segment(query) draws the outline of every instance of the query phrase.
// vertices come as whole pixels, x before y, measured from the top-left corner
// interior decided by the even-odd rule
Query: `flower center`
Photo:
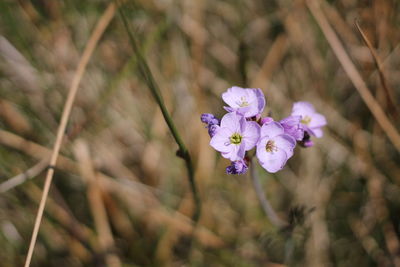
[[[307,116],[304,116],[304,118],[302,118],[301,123],[307,125],[311,122],[311,117]]]
[[[237,104],[241,107],[245,107],[249,106],[249,104],[246,99],[247,98],[243,96],[241,97],[240,98],[240,102]]]
[[[275,142],[273,140],[269,140],[266,144],[266,148],[265,146],[267,152],[276,152],[278,150],[276,146],[275,147]]]
[[[234,145],[240,144],[242,140],[242,136],[238,133],[234,133],[230,138],[231,145],[232,144],[236,144]]]

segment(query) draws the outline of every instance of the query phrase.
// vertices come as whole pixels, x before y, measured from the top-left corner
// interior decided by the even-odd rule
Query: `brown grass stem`
[[[91,35],[80,60],[72,81],[64,107],[60,123],[58,128],[55,142],[49,164],[51,166],[55,166],[62,143],[63,138],[77,91],[78,91],[79,85],[86,69],[87,65],[100,38],[114,16],[117,7],[115,3],[110,3],[106,10],[100,18],[96,26]],[[34,227],[25,263],[25,267],[29,267],[32,257],[44,210],[50,187],[54,173],[54,168],[49,168],[47,172],[43,193],[35,221]]]
[[[87,196],[94,221],[95,228],[98,234],[98,243],[102,254],[105,254],[105,260],[108,267],[118,267],[122,265],[117,255],[113,252],[115,249],[115,244],[108,218],[107,213],[102,196],[103,193],[99,184],[99,179],[95,172],[88,145],[82,140],[77,140],[74,146],[75,155],[79,163],[79,167],[82,178],[87,185]]]
[[[379,74],[379,76],[385,96],[386,96],[386,100],[393,117],[397,118],[398,114],[398,110],[395,97],[394,97],[392,89],[388,86],[387,80],[383,71],[383,66],[381,61],[377,53],[373,47],[367,36],[362,29],[359,24],[357,20],[356,19],[355,24],[355,25],[362,38],[364,42],[367,46],[373,58],[374,62]]]
[[[220,237],[213,233],[206,227],[200,226],[194,231],[194,224],[192,220],[183,214],[176,211],[172,213],[161,206],[159,200],[154,197],[154,194],[149,186],[146,186],[139,182],[134,182],[128,179],[111,177],[101,172],[95,172],[99,177],[102,190],[124,197],[125,202],[129,202],[129,206],[134,208],[138,214],[149,213],[149,217],[155,217],[158,224],[163,226],[171,224],[176,225],[179,232],[188,235],[195,234],[197,239],[202,245],[210,247],[221,247],[224,243]],[[7,131],[0,130],[0,144],[7,146],[22,152],[36,159],[42,159],[51,155],[52,150]],[[78,164],[74,161],[60,154],[59,158],[57,168],[79,175]],[[148,204],[152,208],[145,208]],[[141,200],[139,203],[137,200]]]
[[[28,180],[33,178],[40,174],[48,165],[48,160],[47,158],[42,160],[24,172],[17,175],[11,178],[0,184],[0,193],[4,193]]]
[[[343,68],[360,95],[362,99],[374,117],[396,149],[400,153],[400,136],[397,130],[393,125],[379,104],[371,93],[362,77],[342,45],[338,37],[327,20],[319,6],[318,1],[312,1],[308,0],[307,3],[308,8],[315,19],[317,23]]]

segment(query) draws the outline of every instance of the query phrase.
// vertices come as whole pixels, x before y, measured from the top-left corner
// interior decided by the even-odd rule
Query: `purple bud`
[[[303,145],[306,147],[311,147],[315,144],[314,143],[312,140],[309,140],[305,141]]]
[[[274,121],[272,117],[265,117],[261,119],[261,125],[263,125],[267,123],[273,122]]]
[[[226,173],[229,174],[243,174],[247,172],[248,168],[246,164],[243,160],[241,160],[237,161],[231,162],[231,165],[226,168]]]
[[[211,138],[212,137],[216,134],[217,131],[220,127],[218,125],[214,124],[210,125],[208,127],[208,132]]]
[[[298,142],[301,146],[306,148],[311,147],[315,144],[314,143],[310,138],[310,136],[306,130],[304,133],[304,136],[302,140]]]
[[[208,126],[213,125],[217,125],[219,124],[219,120],[212,114],[208,113],[203,113],[201,116],[201,120],[202,122],[207,124]]]
[[[285,118],[280,121],[281,124],[284,129],[285,133],[293,137],[294,138],[298,141],[302,141],[304,137],[304,130],[302,126],[301,125],[301,116],[290,116],[286,118]]]

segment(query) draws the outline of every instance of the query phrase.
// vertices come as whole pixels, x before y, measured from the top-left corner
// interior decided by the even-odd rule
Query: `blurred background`
[[[107,22],[83,75],[69,121],[42,222],[31,266],[400,266],[400,178],[399,153],[364,102],[334,53],[315,16],[319,16],[331,26],[372,94],[394,126],[399,128],[398,100],[400,84],[400,4],[397,0],[263,1],[202,1],[144,0],[126,1],[122,8],[160,88],[168,109],[192,156],[202,204],[202,214],[196,228],[191,219],[194,207],[183,160],[176,156],[177,147],[149,90],[138,73],[137,62],[118,11],[108,12],[108,20],[103,17],[112,3],[107,1],[0,0],[0,266],[23,266],[42,192],[46,169],[67,94],[84,50],[98,22]],[[277,229],[263,213],[248,175],[227,176],[224,168],[230,164],[208,145],[209,137],[199,118],[201,113],[213,113],[220,117],[224,114],[221,93],[233,85],[262,88],[267,100],[265,113],[279,119],[289,115],[294,101],[309,101],[328,119],[324,137],[315,141],[315,146],[307,149],[297,147],[295,155],[281,172],[270,174],[256,166],[267,198],[281,218],[292,223],[288,229]],[[381,61],[386,84],[383,84],[373,58],[354,24],[356,18]]]

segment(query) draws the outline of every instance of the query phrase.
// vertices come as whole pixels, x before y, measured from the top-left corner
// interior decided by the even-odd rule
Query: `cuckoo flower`
[[[260,132],[260,139],[257,145],[257,149],[256,154],[259,161],[263,168],[264,168],[269,172],[274,173],[282,169],[286,163],[287,160],[293,155],[293,151],[296,145],[296,140],[291,136],[285,133],[283,128],[280,123],[274,122],[270,122],[262,126]]]
[[[280,121],[281,126],[284,128],[285,133],[291,136],[298,141],[299,141],[303,140],[304,134],[304,130],[301,124],[301,116],[290,116],[286,118],[285,118]]]
[[[261,89],[245,88],[235,86],[230,88],[222,94],[222,98],[225,103],[230,106],[224,108],[229,112],[237,111],[240,114],[247,118],[253,117],[261,114],[265,106],[265,98],[263,93]]]
[[[322,137],[323,136],[323,132],[321,128],[327,124],[326,120],[324,116],[316,112],[312,104],[311,104],[307,102],[296,102],[293,106],[292,112],[291,116],[301,116],[301,120],[300,122],[305,132],[307,132],[310,136],[314,136],[318,138]]]
[[[231,160],[232,161],[236,161],[240,160],[244,158],[245,152],[253,148],[256,144],[259,138],[259,134],[260,128],[256,122],[252,121],[248,121],[242,116],[235,112],[226,114],[221,120],[221,123],[219,128],[211,139],[210,144],[213,148],[220,152],[221,152],[222,156]]]

